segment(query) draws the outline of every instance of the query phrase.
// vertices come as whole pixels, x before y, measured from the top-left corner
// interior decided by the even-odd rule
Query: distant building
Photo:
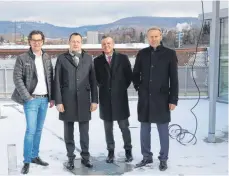
[[[99,33],[98,35],[98,39],[99,43],[101,43],[102,37],[106,34],[102,33]]]
[[[99,36],[98,31],[87,31],[87,44],[98,44],[99,42]]]

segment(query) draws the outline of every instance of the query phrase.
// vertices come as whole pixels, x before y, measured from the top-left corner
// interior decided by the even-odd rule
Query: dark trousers
[[[143,156],[144,159],[152,159],[153,154],[151,151],[151,123],[147,123],[143,122],[141,124],[140,136],[141,144],[141,152]],[[169,135],[168,124],[170,123],[166,123],[162,124],[157,124],[158,134],[159,132],[160,143],[161,149],[159,154],[160,154],[158,158],[162,161],[166,161],[168,159],[169,147]]]
[[[124,143],[124,148],[125,150],[129,150],[132,149],[131,140],[131,136],[129,128],[129,123],[128,119],[124,119],[126,120],[121,120],[117,121],[120,129],[121,130]],[[115,149],[115,143],[113,133],[113,121],[104,121],[105,134],[107,146],[107,150],[111,151]]]
[[[80,141],[81,149],[81,157],[86,160],[89,160],[90,156],[89,151],[89,121],[85,121],[87,122],[79,122]],[[67,155],[70,159],[71,157],[75,158],[74,149],[75,151],[74,133],[74,122],[64,122],[64,138],[66,146],[67,151]]]

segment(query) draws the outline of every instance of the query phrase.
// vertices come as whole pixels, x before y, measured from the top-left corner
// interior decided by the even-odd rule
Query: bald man
[[[115,143],[113,133],[113,122],[116,120],[122,133],[126,158],[125,159],[126,162],[130,162],[133,160],[132,153],[131,136],[129,128],[129,123],[128,119],[130,115],[127,90],[131,83],[132,77],[132,71],[130,62],[127,55],[121,54],[115,51],[114,46],[114,42],[112,38],[108,36],[104,36],[101,43],[102,45],[103,53],[99,56],[94,59],[94,64],[99,91],[99,100],[100,118],[104,121],[104,125],[108,156],[106,160],[107,163],[113,163],[114,159],[114,155]]]

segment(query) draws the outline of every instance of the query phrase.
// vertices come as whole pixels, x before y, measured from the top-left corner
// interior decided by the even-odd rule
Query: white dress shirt
[[[108,57],[110,56],[107,55],[105,55],[107,61],[109,64],[109,60]],[[110,62],[112,62],[112,59],[113,53],[110,55],[111,59]]]
[[[35,57],[35,64],[37,72],[37,77],[38,81],[35,89],[33,93],[33,94],[38,95],[44,95],[48,93],[47,88],[45,77],[45,73],[43,63],[42,56],[38,56],[35,54],[34,53]]]

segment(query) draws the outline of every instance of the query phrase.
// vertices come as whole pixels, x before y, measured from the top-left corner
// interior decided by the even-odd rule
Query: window
[[[220,21],[220,53],[219,72],[219,98],[221,98],[224,100],[228,101],[228,18],[222,18]]]

